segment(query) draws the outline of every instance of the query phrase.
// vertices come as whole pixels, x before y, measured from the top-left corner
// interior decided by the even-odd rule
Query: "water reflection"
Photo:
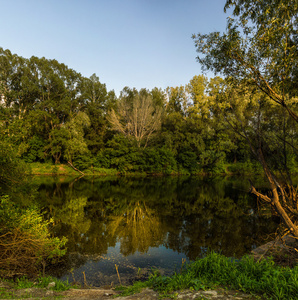
[[[257,203],[247,192],[249,185],[242,179],[228,178],[208,179],[193,177],[184,177],[138,178],[123,177],[119,178],[95,178],[75,180],[68,179],[64,181],[51,179],[47,178],[43,183],[40,177],[39,196],[40,204],[44,207],[48,217],[55,219],[55,234],[68,237],[68,257],[62,269],[55,269],[54,275],[64,278],[69,275],[72,268],[77,280],[82,280],[82,272],[85,271],[94,286],[117,281],[115,263],[119,266],[121,274],[127,273],[136,275],[140,268],[144,268],[144,272],[154,266],[169,272],[179,265],[182,257],[191,260],[205,253],[209,248],[229,256],[240,257],[255,247],[257,241],[262,241],[276,226],[272,221],[257,213]]]

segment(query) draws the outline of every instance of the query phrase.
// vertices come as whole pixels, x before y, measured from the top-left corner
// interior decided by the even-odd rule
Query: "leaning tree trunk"
[[[258,159],[262,165],[263,168],[267,178],[269,182],[272,193],[272,197],[269,197],[262,194],[256,191],[256,190],[252,185],[251,190],[251,192],[256,195],[261,199],[267,202],[271,203],[275,210],[278,214],[286,226],[295,237],[298,238],[298,226],[295,225],[292,221],[288,214],[285,210],[281,204],[280,199],[280,197],[278,193],[278,188],[282,189],[281,188],[274,177],[266,163],[261,149],[259,149],[258,154]]]

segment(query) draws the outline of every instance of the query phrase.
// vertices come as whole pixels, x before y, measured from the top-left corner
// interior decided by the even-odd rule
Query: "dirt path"
[[[0,299],[24,299],[28,300],[39,299],[48,299],[46,300],[55,299],[75,300],[96,299],[101,300],[114,299],[115,295],[120,295],[115,299],[122,300],[156,300],[160,298],[158,293],[148,288],[139,293],[130,296],[122,297],[118,291],[98,288],[86,289],[72,289],[62,292],[58,292],[54,291],[49,288],[38,288],[16,289],[14,287],[11,283],[4,282],[0,282]],[[237,291],[229,291],[222,289],[217,290],[203,291],[190,291],[186,290],[175,293],[177,299],[185,300],[190,299],[255,299],[251,296]],[[162,298],[168,300],[171,298]]]

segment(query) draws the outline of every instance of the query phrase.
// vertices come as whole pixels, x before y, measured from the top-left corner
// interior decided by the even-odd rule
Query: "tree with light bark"
[[[130,90],[128,94],[120,99],[116,109],[111,109],[107,117],[107,118],[111,125],[112,129],[119,132],[135,141],[138,147],[146,148],[148,142],[155,132],[159,130],[161,126],[162,112],[162,107],[154,105],[152,97],[150,93],[138,92]]]

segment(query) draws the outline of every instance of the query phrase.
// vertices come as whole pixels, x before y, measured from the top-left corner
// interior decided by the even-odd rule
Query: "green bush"
[[[177,160],[180,166],[184,169],[190,172],[190,173],[195,172],[198,168],[198,161],[196,153],[189,151],[182,151],[184,152],[180,152],[177,157]]]
[[[255,174],[259,174],[262,172],[261,165],[260,166],[257,162],[253,162],[249,160],[245,162],[237,162],[229,165],[228,167],[228,171],[234,174],[249,174],[247,173]]]
[[[45,141],[41,139],[41,138],[37,136],[33,136],[28,142],[28,148],[27,150],[22,156],[25,162],[31,163],[37,161],[43,161],[45,157],[44,150],[45,145]]]
[[[78,169],[82,171],[88,169],[92,166],[94,165],[95,160],[91,155],[90,153],[83,154],[77,153],[79,154],[75,154],[73,158],[73,165]]]
[[[66,238],[58,239],[60,238],[51,237],[49,227],[53,221],[45,221],[36,207],[23,208],[16,205],[12,202],[8,196],[1,196],[0,201],[0,277],[9,277],[29,275],[37,275],[40,270],[49,262],[53,263],[60,257],[64,255],[66,251],[65,246]]]

